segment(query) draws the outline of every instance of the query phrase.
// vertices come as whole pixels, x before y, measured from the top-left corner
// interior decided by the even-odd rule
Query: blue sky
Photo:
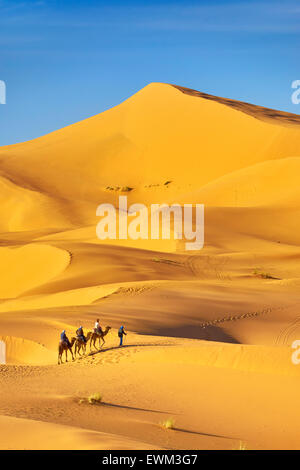
[[[230,0],[190,1],[150,1],[40,0],[0,0],[0,79],[7,83],[7,105],[0,105],[0,146],[31,139],[103,111],[119,103],[152,81],[173,83],[206,92],[300,114],[300,106],[291,103],[291,82],[300,78],[300,0],[279,1],[275,0],[243,1]]]

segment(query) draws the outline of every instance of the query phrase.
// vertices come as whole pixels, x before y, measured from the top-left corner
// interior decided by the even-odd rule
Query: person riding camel
[[[98,334],[102,334],[102,329],[99,323],[99,321],[101,320],[97,319],[94,326],[94,332]]]
[[[69,348],[70,346],[70,342],[66,334],[66,330],[63,330],[60,336],[60,340],[61,342],[65,342],[68,346]]]
[[[77,337],[83,341],[85,344],[86,342],[87,341],[83,331],[83,327],[81,326],[77,329],[76,333]]]

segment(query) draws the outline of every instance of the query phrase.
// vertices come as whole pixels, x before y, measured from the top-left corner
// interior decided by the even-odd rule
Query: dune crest
[[[300,125],[300,116],[296,114],[280,111],[244,102],[216,96],[205,93],[192,89],[175,85],[172,85],[183,93],[187,94],[191,96],[198,97],[218,102],[218,103],[226,105],[232,108],[250,115],[258,119],[275,124],[282,125],[293,125],[297,126]]]

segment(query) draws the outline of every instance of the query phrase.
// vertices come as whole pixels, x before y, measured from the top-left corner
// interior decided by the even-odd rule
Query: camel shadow
[[[137,344],[132,344],[120,346],[114,346],[106,348],[95,350],[97,351],[90,351],[87,355],[86,353],[86,357],[95,355],[97,354],[115,350],[122,350],[127,348],[142,347],[148,347],[146,346],[153,347],[159,347],[163,346],[164,347],[168,346],[169,347],[174,346],[173,344],[165,343],[139,343],[135,343]]]

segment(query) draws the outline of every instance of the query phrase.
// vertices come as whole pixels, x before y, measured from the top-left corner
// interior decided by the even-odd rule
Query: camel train
[[[61,337],[59,344],[58,351],[58,364],[62,364],[62,358],[63,352],[65,352],[66,362],[68,362],[68,350],[71,354],[73,361],[77,355],[81,356],[86,353],[86,347],[89,340],[90,350],[92,350],[92,346],[97,350],[99,350],[104,346],[105,342],[104,338],[112,328],[108,325],[103,332],[97,320],[96,326],[93,330],[88,332],[85,338],[82,327],[81,326],[76,332],[77,336],[71,338],[71,341],[67,338],[65,330],[62,332]],[[98,349],[97,349],[96,344],[97,340],[99,341],[99,345]],[[74,354],[72,349],[75,343]]]

